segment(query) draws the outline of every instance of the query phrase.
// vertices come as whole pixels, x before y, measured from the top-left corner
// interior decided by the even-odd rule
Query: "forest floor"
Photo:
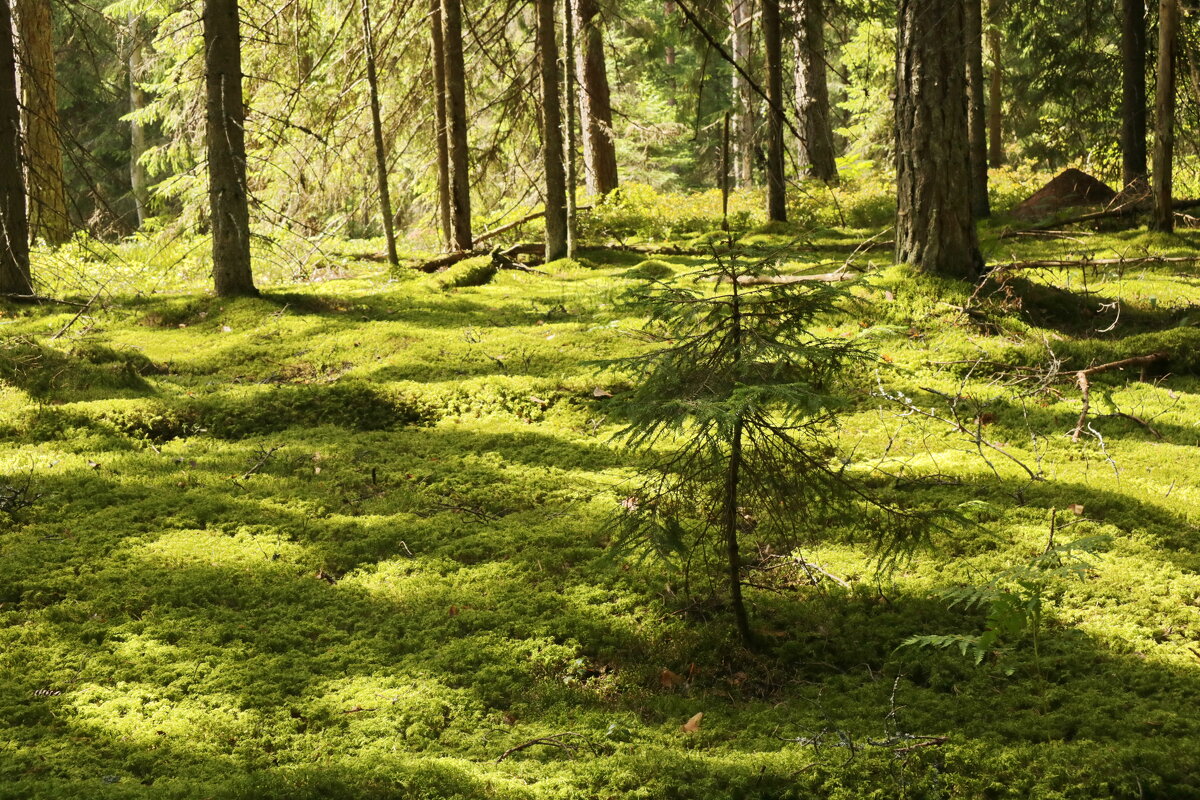
[[[852,256],[863,271],[827,333],[858,339],[879,352],[878,368],[863,378],[839,434],[849,468],[882,497],[915,508],[955,510],[965,521],[931,537],[894,571],[878,574],[861,520],[809,537],[798,551],[769,551],[747,534],[752,622],[768,644],[753,653],[740,646],[719,589],[698,566],[687,584],[674,564],[614,554],[608,544],[641,462],[614,444],[607,405],[629,380],[594,361],[638,352],[638,320],[621,293],[651,274],[684,273],[704,259],[587,250],[538,274],[504,271],[483,287],[453,287],[445,276],[391,275],[349,257],[323,281],[270,287],[261,299],[228,301],[163,283],[158,294],[123,289],[76,320],[73,306],[3,307],[0,332],[0,798],[1104,798],[1200,798],[1200,264],[1150,261],[1017,269],[979,290],[889,267],[887,248]],[[1200,254],[1200,231],[1163,237],[1143,232],[1000,238],[1000,222],[982,234],[989,260],[1184,257]],[[745,235],[743,246],[779,254],[784,272],[826,271],[877,231],[773,227]],[[1157,353],[1147,371],[1114,369],[1090,375],[1090,412],[1078,442],[1070,436],[1082,412],[1076,369]],[[953,605],[944,590],[974,586],[983,607]],[[899,647],[911,636],[939,637],[946,649]],[[990,628],[978,663],[958,650]],[[1054,549],[1082,539],[1088,552]]]

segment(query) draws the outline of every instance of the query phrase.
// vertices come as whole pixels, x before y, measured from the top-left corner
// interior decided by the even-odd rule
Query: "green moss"
[[[496,276],[497,268],[491,256],[480,256],[462,260],[451,266],[434,277],[434,282],[437,287],[443,290],[448,290],[463,287],[481,286],[487,284]]]
[[[634,280],[653,281],[661,281],[675,276],[675,269],[669,264],[659,259],[649,259],[622,273],[623,277]]]

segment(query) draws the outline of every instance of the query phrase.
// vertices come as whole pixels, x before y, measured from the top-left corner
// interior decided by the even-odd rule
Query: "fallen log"
[[[446,254],[417,265],[415,269],[428,273],[434,273],[447,268],[468,258],[491,255],[497,252],[511,260],[515,255],[540,255],[545,247],[539,243],[519,243],[502,250],[496,249],[490,250],[473,249]]]
[[[1132,204],[1127,204],[1116,208],[1085,214],[1065,219],[1057,219],[1021,229],[1002,232],[999,238],[1003,239],[1022,234],[1050,230],[1063,226],[1123,217],[1134,217],[1137,213],[1137,208]],[[1172,204],[1172,210],[1177,212],[1194,208],[1200,208],[1200,199],[1191,199],[1176,202]]]
[[[1094,259],[1085,258],[1079,259],[1050,259],[1007,262],[993,265],[991,272],[1010,270],[1046,268],[1064,268],[1094,266],[1141,266],[1155,264],[1183,264],[1200,263],[1200,254],[1193,256],[1181,256],[1173,257],[1149,255],[1130,258],[1123,257]]]
[[[775,285],[788,285],[807,282],[824,282],[829,283],[853,280],[861,276],[859,274],[845,270],[838,270],[833,272],[816,274],[796,275],[739,276],[737,280],[738,284],[744,286]]]

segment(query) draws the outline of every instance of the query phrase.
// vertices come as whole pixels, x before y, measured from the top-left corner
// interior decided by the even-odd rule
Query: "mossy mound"
[[[652,281],[663,281],[675,276],[675,269],[672,265],[657,259],[649,259],[622,273],[622,277],[633,280]]]

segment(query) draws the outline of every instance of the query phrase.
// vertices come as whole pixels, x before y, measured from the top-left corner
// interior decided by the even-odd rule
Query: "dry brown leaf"
[[[1080,504],[1071,504],[1066,507],[1077,516],[1082,516],[1085,509],[1084,505]]]
[[[596,387],[593,391],[593,396],[597,398],[610,398],[613,396],[612,393],[600,387]]]
[[[448,615],[452,617],[459,615],[459,608],[455,605],[451,605],[449,609]]]
[[[704,716],[704,712],[698,712],[685,723],[681,727],[681,731],[688,733],[695,733],[699,731],[701,722]]]

